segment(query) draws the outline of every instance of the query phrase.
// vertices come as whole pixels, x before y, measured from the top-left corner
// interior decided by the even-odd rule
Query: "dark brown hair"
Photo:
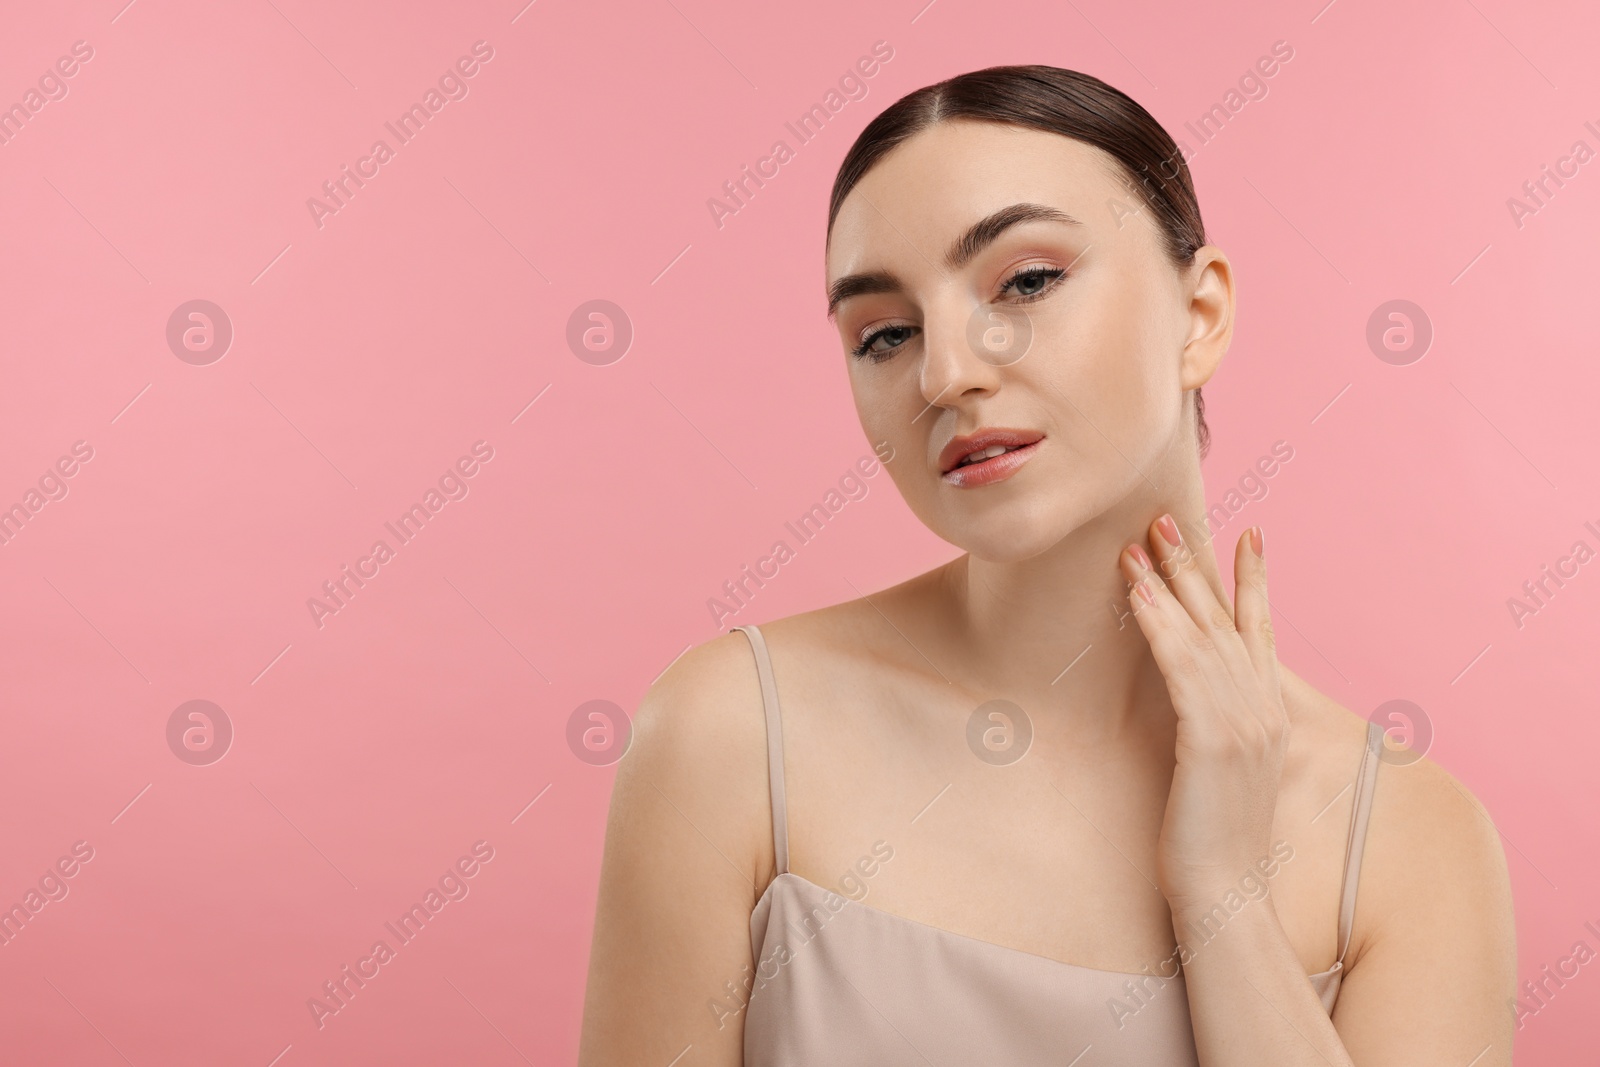
[[[1120,91],[1087,74],[1044,65],[995,66],[968,73],[913,91],[888,107],[863,129],[840,165],[830,197],[828,235],[845,198],[866,173],[891,150],[914,135],[945,121],[961,119],[1019,126],[1062,135],[1101,149],[1116,160],[1155,216],[1167,256],[1176,268],[1192,264],[1196,250],[1206,243],[1200,210],[1186,162],[1171,136],[1142,106]],[[1205,456],[1210,441],[1200,389],[1194,389],[1199,455]]]

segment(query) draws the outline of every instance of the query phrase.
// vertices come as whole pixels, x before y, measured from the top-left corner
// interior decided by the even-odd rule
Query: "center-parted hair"
[[[1059,134],[1101,149],[1117,161],[1155,219],[1167,257],[1176,269],[1192,264],[1196,250],[1206,243],[1202,218],[1189,171],[1177,143],[1145,109],[1127,95],[1090,75],[1046,65],[992,66],[918,89],[894,102],[864,128],[841,162],[830,196],[828,236],[844,200],[864,175],[891,150],[916,134],[945,121],[964,120],[1005,124]],[[1197,435],[1201,457],[1210,445],[1200,388],[1194,389]]]

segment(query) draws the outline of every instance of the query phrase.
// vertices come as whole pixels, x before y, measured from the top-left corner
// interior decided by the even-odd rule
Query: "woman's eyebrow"
[[[995,240],[1008,228],[1027,222],[1043,221],[1082,226],[1080,221],[1059,209],[1035,203],[1017,203],[995,211],[972,225],[952,245],[945,255],[945,266],[952,270],[959,269]],[[845,300],[858,295],[904,291],[899,278],[891,272],[879,270],[852,274],[841,277],[828,287],[828,316],[833,317],[838,305]]]

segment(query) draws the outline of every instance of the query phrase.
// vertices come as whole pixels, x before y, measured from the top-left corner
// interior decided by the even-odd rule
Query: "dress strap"
[[[1344,881],[1341,891],[1338,925],[1338,961],[1342,965],[1351,937],[1360,871],[1377,774],[1385,744],[1385,728],[1381,722],[1371,721],[1368,725],[1362,761],[1355,783],[1355,795],[1346,848]]]
[[[754,652],[762,694],[766,726],[775,861],[778,874],[788,873],[788,836],[783,761],[783,743],[780,710],[770,656],[763,636],[755,624],[732,627],[745,632]]]

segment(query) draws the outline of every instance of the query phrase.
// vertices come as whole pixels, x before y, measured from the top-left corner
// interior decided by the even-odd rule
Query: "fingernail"
[[[1182,545],[1182,538],[1177,526],[1170,514],[1164,514],[1157,522],[1157,526],[1165,540],[1173,547],[1178,547]]]
[[[1146,569],[1151,569],[1152,565],[1148,556],[1141,546],[1136,543],[1129,545],[1129,552],[1141,566]]]
[[[1137,584],[1135,588],[1142,599],[1149,605],[1153,605],[1154,601],[1154,596],[1146,580],[1141,579]]]
[[[1249,530],[1252,549],[1260,558],[1264,558],[1264,536],[1263,532],[1259,526],[1254,526]]]

